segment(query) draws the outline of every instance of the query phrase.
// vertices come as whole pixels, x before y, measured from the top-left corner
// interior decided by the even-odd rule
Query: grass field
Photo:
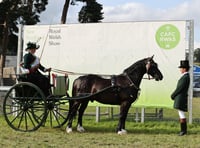
[[[188,124],[188,133],[186,136],[180,137],[177,134],[180,128],[179,126],[177,112],[172,109],[164,109],[164,116],[162,120],[154,118],[145,119],[145,123],[136,122],[132,116],[128,118],[126,124],[126,128],[128,131],[128,135],[117,135],[115,131],[116,126],[118,121],[116,116],[112,119],[106,116],[102,117],[99,123],[95,122],[95,116],[85,116],[83,122],[84,126],[87,131],[84,133],[79,133],[75,131],[76,119],[74,125],[74,132],[68,135],[65,131],[65,126],[57,129],[48,127],[42,127],[36,131],[27,133],[15,131],[8,126],[2,115],[0,115],[0,143],[1,147],[12,148],[20,147],[21,148],[69,148],[86,148],[84,147],[92,148],[96,147],[105,148],[119,148],[123,147],[128,148],[138,147],[145,148],[162,148],[181,147],[196,148],[200,147],[200,123],[198,122],[200,117],[199,104],[200,106],[200,99],[195,97],[193,104],[193,111],[194,113],[193,117],[197,120],[192,124]],[[95,109],[90,107],[87,111],[88,113]],[[148,112],[153,112],[155,109],[149,109]],[[129,111],[134,113],[134,108]],[[117,112],[117,109],[114,110]]]

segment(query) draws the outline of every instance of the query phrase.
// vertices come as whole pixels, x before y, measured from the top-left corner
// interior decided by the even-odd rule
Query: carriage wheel
[[[53,95],[48,97],[47,98],[47,113],[45,125],[56,128],[59,127],[63,126],[67,121],[67,117],[68,111],[69,110],[68,103],[69,101],[67,100],[67,96],[62,97],[54,96]]]
[[[46,112],[46,102],[45,97],[41,89],[35,85],[31,83],[27,82],[20,82],[22,83],[15,84],[8,92],[5,97],[3,105],[3,111],[5,119],[10,127],[18,131],[22,131],[26,132],[33,131],[37,130],[45,121]]]

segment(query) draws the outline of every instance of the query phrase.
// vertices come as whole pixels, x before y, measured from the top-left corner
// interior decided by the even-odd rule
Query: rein
[[[67,71],[65,70],[61,70],[53,68],[52,67],[51,71],[58,73],[70,75],[89,75],[89,73],[82,73]],[[107,77],[111,77],[114,75],[109,74],[111,75],[107,74],[94,74],[97,75]],[[141,79],[146,79],[151,80],[155,78],[151,78],[148,74],[148,78],[143,78]],[[131,79],[129,77],[129,76],[126,78]],[[126,75],[128,74],[124,73],[122,73]],[[131,82],[132,83],[133,83],[132,80],[130,80]]]
[[[62,70],[52,68],[52,71],[63,74],[74,75],[88,75],[91,73],[84,73],[74,72]],[[94,74],[97,75],[107,77],[111,77],[114,75],[104,74]]]

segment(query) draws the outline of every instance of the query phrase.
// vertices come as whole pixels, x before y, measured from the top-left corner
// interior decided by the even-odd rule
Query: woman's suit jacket
[[[174,100],[174,108],[177,109],[181,110],[186,112],[188,109],[188,90],[190,83],[190,78],[189,73],[185,73],[178,81],[177,86],[173,93],[171,95],[172,100]]]
[[[28,53],[24,55],[24,68],[29,69],[30,73],[36,72],[37,71],[38,73],[37,69],[33,68],[31,67],[33,66],[31,66],[34,61],[35,61],[36,57],[31,54],[32,53]],[[45,70],[45,67],[43,66],[39,63],[39,67],[38,68],[43,71]]]

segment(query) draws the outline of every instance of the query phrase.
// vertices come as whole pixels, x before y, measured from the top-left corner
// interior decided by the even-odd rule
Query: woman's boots
[[[179,136],[183,136],[183,135],[187,134],[187,125],[186,118],[182,118],[184,119],[180,119],[180,123],[181,131],[180,130]]]

